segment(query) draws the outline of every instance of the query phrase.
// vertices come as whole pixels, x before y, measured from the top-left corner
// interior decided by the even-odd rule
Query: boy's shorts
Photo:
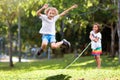
[[[42,37],[42,41],[44,41],[50,43],[56,42],[55,35],[47,34],[43,34]]]

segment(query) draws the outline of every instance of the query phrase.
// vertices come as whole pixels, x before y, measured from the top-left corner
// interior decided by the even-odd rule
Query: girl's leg
[[[100,55],[96,55],[98,56],[95,56],[96,64],[97,62],[97,68],[100,68],[101,66],[101,62]]]

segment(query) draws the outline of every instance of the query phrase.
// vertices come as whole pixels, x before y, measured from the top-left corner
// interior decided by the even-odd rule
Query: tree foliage
[[[41,21],[36,15],[36,11],[40,8],[45,4],[49,4],[49,6],[52,6],[57,8],[59,12],[60,13],[74,4],[78,4],[78,8],[71,11],[66,15],[57,21],[56,25],[57,35],[56,34],[57,38],[58,41],[64,38],[68,39],[72,44],[72,46],[73,48],[77,46],[79,48],[84,48],[85,45],[90,41],[88,35],[89,37],[89,32],[91,31],[93,22],[97,22],[100,23],[102,26],[103,27],[111,26],[111,23],[116,23],[117,21],[117,15],[116,17],[117,10],[116,12],[117,7],[112,0],[8,0],[4,0],[0,1],[0,36],[4,36],[3,35],[7,36],[10,28],[11,36],[12,36],[11,41],[17,40],[18,32],[18,25],[17,27],[18,21],[18,8],[20,9],[21,25],[21,34],[22,50],[24,50],[26,45],[28,44],[32,46],[35,45],[40,46],[41,40],[41,35],[38,33],[40,28],[41,28]],[[8,27],[7,23],[11,24],[9,26],[11,27]],[[103,33],[106,34],[110,34],[107,32]],[[106,46],[105,42],[103,45],[105,44]],[[62,35],[63,34],[65,35]],[[6,38],[7,40],[7,37]]]

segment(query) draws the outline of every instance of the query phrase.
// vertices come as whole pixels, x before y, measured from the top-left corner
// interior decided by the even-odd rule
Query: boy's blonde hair
[[[54,10],[55,12],[55,16],[58,15],[58,10],[54,7],[48,7],[45,11],[44,13],[47,15],[49,11],[50,10]]]

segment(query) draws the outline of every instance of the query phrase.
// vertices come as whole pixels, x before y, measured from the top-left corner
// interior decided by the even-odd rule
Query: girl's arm
[[[95,38],[94,40],[96,43],[99,39],[100,38]]]
[[[39,16],[41,16],[41,12],[45,9],[48,8],[48,4],[46,4],[35,13]]]
[[[79,6],[75,4],[75,5],[72,6],[66,10],[61,13],[60,16],[64,16],[66,14],[71,10],[78,7]]]
[[[94,39],[95,38],[91,35],[93,34],[90,34],[89,37],[92,42]]]
[[[92,35],[91,33],[89,37],[91,41],[94,41],[96,42],[100,39],[98,38],[94,38]]]

